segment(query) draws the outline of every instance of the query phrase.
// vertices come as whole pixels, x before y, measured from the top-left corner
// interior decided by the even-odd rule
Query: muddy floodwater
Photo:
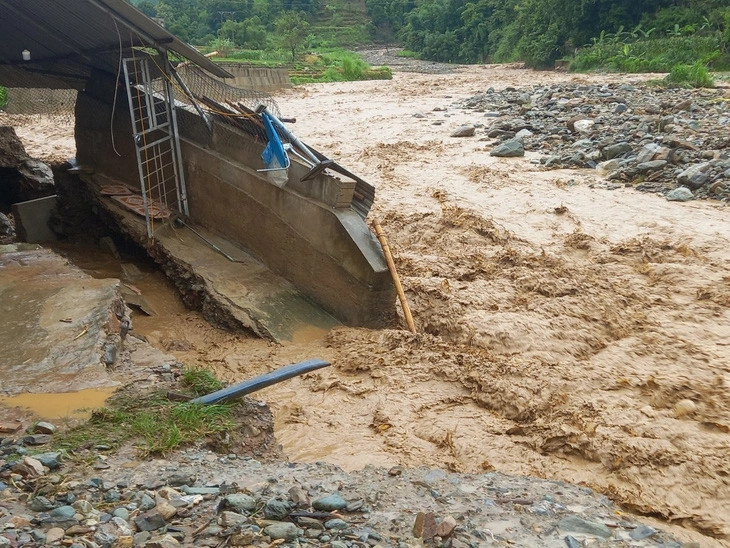
[[[374,184],[378,190],[374,210],[389,238],[420,333],[339,328],[329,333],[311,332],[286,347],[216,329],[175,301],[165,284],[141,288],[160,314],[153,318],[134,317],[135,330],[184,362],[213,368],[225,381],[238,381],[289,363],[312,358],[330,359],[332,366],[259,392],[276,413],[276,435],[290,460],[331,462],[353,470],[369,464],[440,467],[472,474],[490,470],[564,480],[590,486],[634,512],[657,518],[682,538],[698,540],[705,546],[730,546],[730,229],[727,206],[719,201],[668,202],[664,197],[624,188],[591,188],[601,177],[593,170],[542,170],[530,152],[525,158],[500,159],[489,156],[490,142],[449,136],[461,124],[483,122],[479,114],[451,106],[488,88],[561,82],[640,81],[638,77],[584,76],[532,72],[509,67],[469,67],[446,74],[395,73],[392,81],[297,86],[276,96],[283,116],[296,116],[295,134]]]

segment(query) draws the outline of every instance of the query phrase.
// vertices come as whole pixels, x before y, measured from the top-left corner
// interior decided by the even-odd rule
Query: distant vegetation
[[[355,57],[347,57],[344,50],[378,42],[402,45],[412,56],[435,61],[469,63],[521,61],[534,68],[549,68],[560,59],[574,70],[610,70],[636,72],[652,71],[669,72],[676,66],[694,66],[697,62],[709,70],[730,70],[730,5],[724,0],[489,0],[136,0],[137,7],[149,15],[162,18],[169,31],[202,48],[217,49],[228,58],[251,62],[295,64],[294,74],[316,73],[325,78],[351,78],[388,77],[387,71],[372,70]]]

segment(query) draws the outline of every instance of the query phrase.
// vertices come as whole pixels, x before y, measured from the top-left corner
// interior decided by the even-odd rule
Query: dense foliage
[[[692,64],[698,61],[715,68],[730,67],[730,4],[725,0],[521,0],[133,0],[145,13],[162,18],[169,30],[193,44],[210,45],[228,51],[234,49],[263,50],[284,49],[294,57],[305,50],[335,46],[352,46],[378,40],[400,43],[416,56],[426,59],[466,63],[523,61],[534,67],[549,67],[558,59],[576,57],[572,66],[577,69],[612,68],[619,70],[670,70],[676,64]]]
[[[712,38],[715,51],[726,54],[730,35],[730,8],[726,0],[575,0],[366,0],[375,25],[387,26],[402,40],[405,47],[428,59],[469,63],[489,61],[504,62],[521,60],[534,67],[551,66],[555,60],[572,54],[575,50],[600,41],[608,35],[646,40],[655,37],[680,36],[699,36]]]

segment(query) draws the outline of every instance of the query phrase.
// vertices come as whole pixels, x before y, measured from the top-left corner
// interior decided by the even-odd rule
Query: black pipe
[[[330,363],[319,359],[314,359],[303,362],[287,365],[276,370],[242,382],[201,397],[191,400],[190,403],[201,404],[213,404],[235,399],[296,376],[304,374],[330,365]]]

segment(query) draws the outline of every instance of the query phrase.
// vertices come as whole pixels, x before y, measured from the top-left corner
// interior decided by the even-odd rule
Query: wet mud
[[[527,158],[500,160],[488,156],[488,143],[448,137],[452,129],[478,116],[452,107],[455,102],[489,88],[566,80],[581,82],[637,79],[618,76],[582,76],[530,72],[511,67],[461,67],[448,75],[396,73],[392,82],[360,82],[296,87],[277,98],[284,114],[297,114],[295,133],[377,186],[376,214],[387,234],[420,333],[415,335],[403,331],[338,328],[323,336],[316,332],[283,346],[211,328],[199,316],[181,310],[134,324],[151,342],[186,363],[208,366],[227,382],[237,382],[286,364],[312,358],[330,359],[333,366],[258,392],[274,411],[276,437],[291,461],[328,461],[354,471],[368,464],[440,467],[469,474],[492,470],[579,483],[605,494],[629,511],[657,518],[682,538],[699,540],[703,546],[730,546],[730,278],[730,239],[726,208],[721,202],[674,203],[627,188],[612,190],[591,187],[602,177],[590,170],[543,171]]]

